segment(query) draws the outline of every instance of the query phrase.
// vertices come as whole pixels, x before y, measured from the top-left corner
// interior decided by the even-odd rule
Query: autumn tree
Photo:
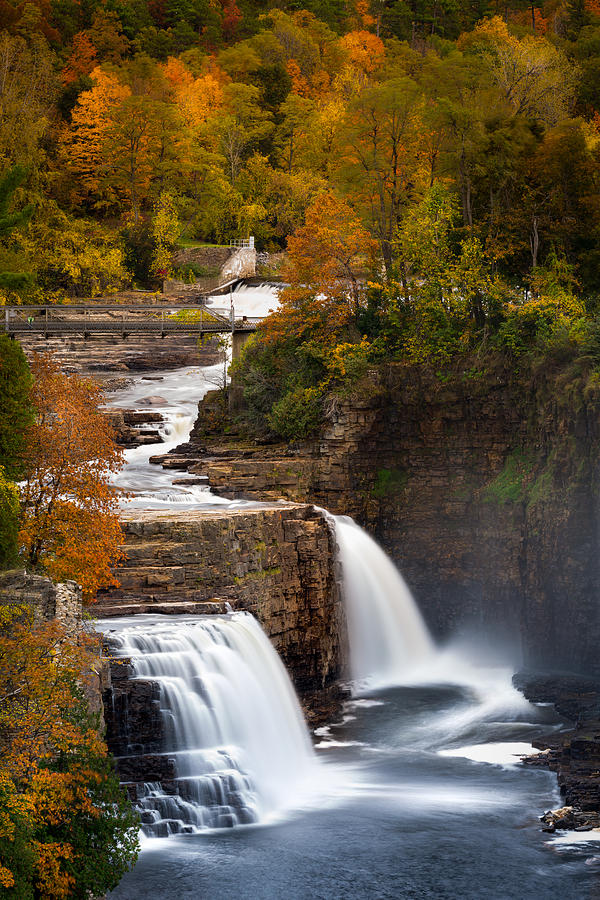
[[[510,34],[506,23],[497,16],[478,26],[473,33],[472,41],[482,40],[483,52],[494,78],[515,115],[530,117],[552,126],[567,116],[574,98],[576,82],[576,72],[563,53],[544,38],[527,35],[520,39]]]
[[[339,374],[344,378],[347,371],[341,363],[343,355],[353,355],[355,346],[361,343],[357,324],[363,305],[363,289],[359,282],[359,272],[369,267],[375,243],[348,204],[331,193],[322,193],[315,197],[306,211],[306,222],[288,240],[289,264],[284,276],[291,284],[280,294],[280,308],[265,319],[257,333],[257,339],[248,346],[234,370],[234,377],[242,387],[249,422],[260,430],[268,430],[288,439],[306,437],[318,428],[323,418],[323,398]]]
[[[20,36],[13,36],[4,31],[0,35],[0,170],[15,164],[38,168],[45,156],[41,142],[48,132],[52,115],[52,105],[57,89],[57,81],[53,64],[53,56],[46,41],[37,37],[29,42]]]
[[[84,697],[85,684],[92,681],[98,643],[83,632],[68,634],[56,621],[42,622],[31,608],[5,604],[0,610],[0,798],[0,885],[4,896],[57,899],[98,897],[115,886],[135,860],[138,848],[138,823],[119,784],[98,731],[98,723],[88,710]]]
[[[36,411],[36,421],[29,430],[24,455],[25,479],[21,486],[22,519],[20,541],[29,565],[42,568],[57,580],[74,579],[82,585],[86,599],[92,600],[99,585],[114,583],[110,565],[120,557],[121,532],[118,515],[118,498],[109,485],[110,474],[122,466],[122,453],[114,443],[112,431],[105,415],[99,410],[102,400],[101,390],[89,380],[63,374],[49,355],[36,355],[32,362],[33,384],[31,399]]]
[[[418,187],[419,156],[421,148],[420,131],[421,92],[416,82],[408,78],[393,78],[363,91],[349,104],[344,124],[337,138],[340,154],[336,180],[359,199],[364,219],[379,242],[381,254],[388,268],[392,261],[392,239],[403,212],[414,198]]]

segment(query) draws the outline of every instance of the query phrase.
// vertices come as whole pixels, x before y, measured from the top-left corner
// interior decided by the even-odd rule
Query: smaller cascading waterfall
[[[379,688],[402,683],[410,671],[427,663],[435,655],[435,646],[409,589],[394,564],[372,538],[349,517],[331,516],[335,530],[342,573],[342,585],[348,628],[350,674],[357,690]]]
[[[191,833],[207,828],[220,828],[262,821],[270,812],[294,805],[316,772],[317,763],[300,707],[287,672],[257,621],[247,613],[236,613],[226,616],[191,618],[150,616],[141,625],[129,620],[119,629],[105,634],[113,656],[129,658],[136,678],[159,683],[164,755],[174,762],[175,778],[170,784],[146,783],[138,789],[137,803],[141,811],[142,827],[147,835],[161,837],[176,833]],[[99,626],[104,630],[114,627],[110,619]]]

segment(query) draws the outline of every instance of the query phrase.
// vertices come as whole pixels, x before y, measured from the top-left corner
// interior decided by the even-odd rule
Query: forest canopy
[[[0,254],[0,286],[5,302],[101,295],[133,282],[154,283],[170,269],[170,248],[196,242],[224,242],[253,234],[259,249],[285,249],[288,237],[304,225],[307,207],[327,191],[348,203],[377,244],[386,273],[402,255],[397,236],[435,183],[444,186],[457,203],[450,241],[459,243],[467,233],[481,244],[492,269],[525,289],[535,269],[553,256],[564,257],[585,294],[598,292],[598,153],[600,121],[600,11],[593,0],[505,5],[500,18],[489,4],[356,0],[266,4],[246,0],[39,2],[0,1],[0,179]]]
[[[155,289],[166,276],[188,277],[172,261],[176,249],[254,236],[259,252],[289,251],[281,313],[265,323],[238,370],[252,419],[286,437],[290,419],[314,430],[330,392],[386,358],[440,369],[477,347],[517,356],[561,340],[581,348],[593,345],[600,283],[600,7],[595,0],[512,1],[503,5],[425,0],[315,0],[305,4],[243,0],[101,0],[22,3],[0,0],[3,28],[0,37],[0,303],[50,302],[105,295],[131,285]]]

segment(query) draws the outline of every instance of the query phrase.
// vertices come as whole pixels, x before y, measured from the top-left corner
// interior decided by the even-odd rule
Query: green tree
[[[25,445],[27,431],[34,418],[34,413],[29,400],[32,378],[27,361],[20,344],[12,340],[6,335],[0,335],[0,464],[8,477],[16,480],[22,476],[22,456]]]
[[[22,227],[28,223],[33,213],[33,207],[29,205],[13,211],[14,195],[26,178],[26,171],[22,166],[18,165],[7,170],[0,180],[0,242],[5,241],[15,229]],[[0,253],[0,287],[13,291],[30,285],[33,279],[31,273],[24,273],[6,270],[7,257],[3,260]]]
[[[10,568],[15,562],[17,558],[19,519],[19,497],[17,487],[6,478],[4,471],[0,466],[0,569]]]

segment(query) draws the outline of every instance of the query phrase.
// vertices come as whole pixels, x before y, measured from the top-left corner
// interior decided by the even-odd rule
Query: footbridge
[[[163,303],[142,305],[102,305],[98,304],[9,307],[4,308],[0,326],[10,336],[39,335],[46,337],[78,335],[87,338],[93,335],[119,335],[124,339],[133,334],[158,335],[162,337],[176,333],[193,334],[246,334],[254,331],[260,319],[236,318],[233,306],[230,315],[215,312],[205,306]]]

